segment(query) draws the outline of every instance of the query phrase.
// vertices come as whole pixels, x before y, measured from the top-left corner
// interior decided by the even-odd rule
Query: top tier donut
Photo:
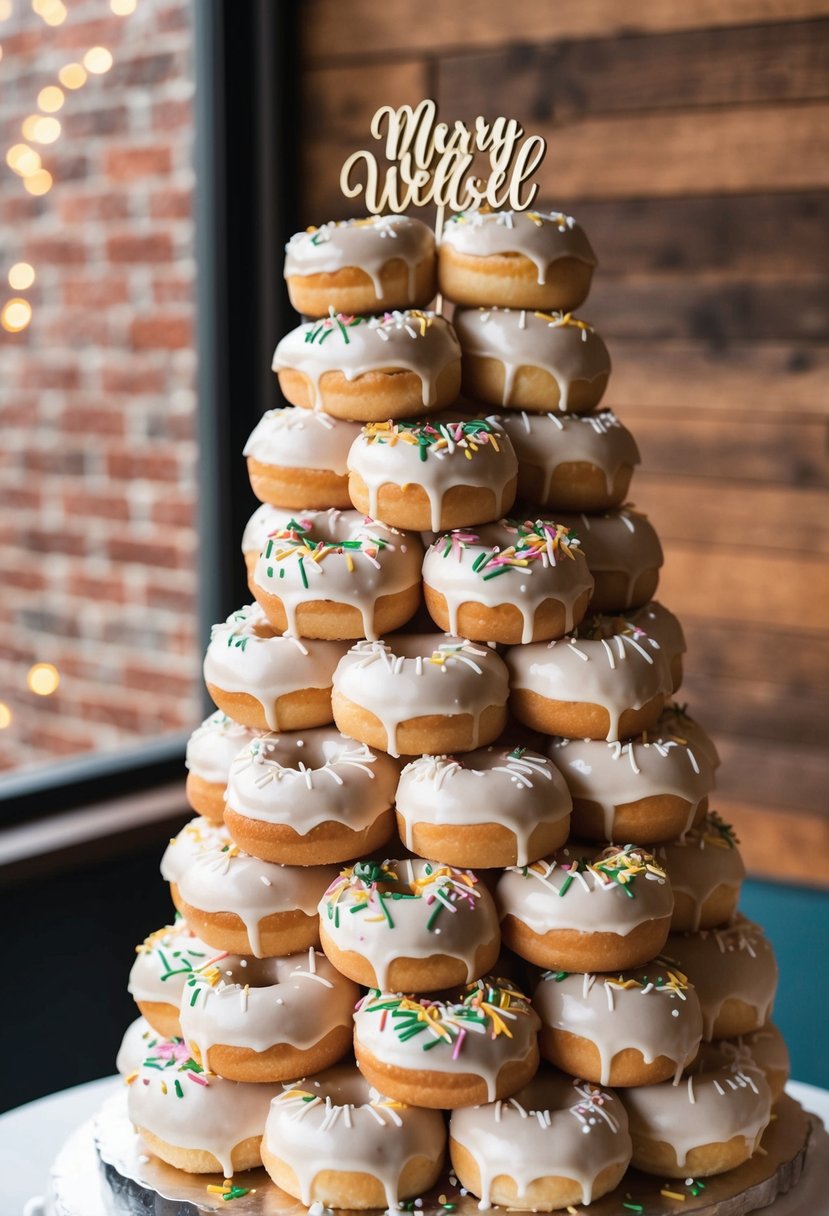
[[[284,271],[291,303],[297,311],[311,317],[324,317],[332,306],[336,313],[377,313],[395,309],[424,307],[434,298],[436,287],[435,242],[431,229],[419,220],[404,215],[394,215],[330,222],[294,235],[287,244]]]
[[[477,211],[457,214],[447,221],[438,250],[438,278],[441,292],[456,303],[474,306],[494,306],[519,309],[571,310],[579,306],[587,296],[597,259],[585,233],[572,217],[556,212]]]

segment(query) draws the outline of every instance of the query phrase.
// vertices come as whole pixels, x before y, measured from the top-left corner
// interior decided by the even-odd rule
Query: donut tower
[[[736,1169],[754,1155],[788,1075],[787,1051],[769,1018],[778,974],[768,940],[736,910],[744,870],[733,832],[709,804],[719,757],[705,730],[673,699],[682,682],[683,632],[674,614],[654,600],[663,553],[652,525],[625,500],[639,455],[632,434],[602,402],[611,366],[603,339],[572,311],[586,300],[597,258],[577,221],[556,211],[481,210],[452,215],[440,237],[408,215],[330,222],[288,242],[284,277],[302,322],[277,344],[273,365],[287,404],[265,413],[244,448],[251,484],[261,502],[242,539],[252,601],[214,628],[203,670],[216,710],[190,738],[186,794],[196,816],[169,845],[161,867],[179,915],[139,945],[129,984],[142,1018],[127,1031],[118,1062],[128,1082],[129,1114],[146,1151],[186,1172],[225,1175],[206,1186],[225,1200],[247,1193],[244,1171],[263,1164],[274,1183],[307,1206],[409,1208],[434,1184],[514,1209],[574,1211],[617,1189],[624,1210],[643,1212],[628,1167],[651,1174],[668,1200],[701,1194],[707,1177]],[[439,289],[447,312],[428,310]]]

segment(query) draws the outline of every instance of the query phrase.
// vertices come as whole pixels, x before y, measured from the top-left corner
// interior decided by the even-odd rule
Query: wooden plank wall
[[[338,192],[338,169],[349,151],[367,144],[368,119],[377,106],[437,97],[444,118],[513,114],[550,141],[541,179],[543,203],[572,212],[585,224],[601,266],[583,313],[609,341],[615,366],[607,399],[637,434],[644,462],[631,494],[659,528],[668,558],[659,596],[684,619],[691,650],[684,696],[722,744],[719,806],[737,820],[754,871],[829,883],[829,462],[827,456],[829,397],[829,0],[542,0],[478,0],[474,6],[429,2],[304,0],[303,10],[303,214],[310,224],[355,213]]]

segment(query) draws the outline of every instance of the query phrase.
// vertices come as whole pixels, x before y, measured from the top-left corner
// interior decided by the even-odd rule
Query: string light
[[[21,177],[25,177],[40,170],[41,166],[41,158],[39,153],[25,144],[15,144],[7,150],[6,161],[9,167]]]
[[[41,169],[36,172],[25,177],[23,184],[28,193],[37,197],[44,195],[50,190],[53,184],[53,179],[51,173],[44,169]]]
[[[29,263],[21,262],[13,265],[10,269],[8,275],[8,281],[12,289],[20,291],[26,290],[32,286],[35,280],[35,270]]]
[[[62,90],[56,86],[52,85],[42,88],[38,95],[38,105],[40,109],[46,113],[54,113],[60,110],[64,104],[65,96]]]
[[[50,144],[56,141],[61,133],[61,124],[57,118],[34,114],[27,117],[23,122],[21,127],[24,138],[33,142],[43,144]]]
[[[53,694],[58,688],[60,681],[59,672],[53,664],[40,662],[32,666],[27,675],[27,685],[30,691],[39,696],[48,696]]]
[[[83,58],[83,63],[88,72],[94,74],[105,74],[112,66],[113,62],[113,58],[110,52],[106,48],[99,46],[88,49]]]
[[[86,70],[80,63],[72,62],[61,68],[58,74],[58,78],[61,84],[67,89],[74,90],[82,87],[88,78]]]
[[[65,21],[68,14],[65,6],[61,0],[32,0],[32,7],[35,13],[39,15],[45,23],[51,26],[56,26],[61,24]]]
[[[31,306],[28,301],[22,298],[16,297],[8,300],[4,305],[0,314],[0,323],[7,332],[14,333],[20,332],[28,326],[31,320],[32,314]]]
[[[12,0],[0,0],[0,21],[5,21],[12,15]]]
[[[13,717],[10,707],[4,702],[0,702],[0,730],[7,729],[11,724]]]
[[[110,6],[111,10],[115,15],[122,16],[126,16],[131,14],[135,11],[137,0],[110,0]]]

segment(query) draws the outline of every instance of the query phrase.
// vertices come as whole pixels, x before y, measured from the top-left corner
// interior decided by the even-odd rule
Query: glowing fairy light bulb
[[[19,333],[29,325],[32,315],[32,308],[28,301],[22,298],[15,297],[5,303],[0,314],[0,323],[8,333]]]
[[[58,78],[62,86],[67,89],[74,90],[83,86],[87,79],[87,71],[80,63],[72,62],[61,68],[58,74]]]
[[[53,184],[53,179],[51,174],[45,169],[41,169],[36,172],[25,177],[23,182],[25,190],[35,197],[47,194]]]
[[[54,113],[60,110],[64,104],[65,96],[61,88],[53,85],[49,85],[40,90],[37,101],[39,109],[46,113]]]
[[[11,169],[20,176],[25,177],[38,171],[41,167],[41,158],[39,153],[25,144],[16,144],[8,149],[6,156],[6,162]]]
[[[34,114],[27,117],[22,124],[22,132],[25,139],[41,144],[51,144],[59,138],[61,131],[61,125],[59,120],[55,118],[38,114]]]
[[[24,262],[20,262],[13,265],[10,269],[8,275],[8,281],[13,290],[26,290],[31,287],[35,280],[35,269],[28,263]]]
[[[135,11],[137,0],[110,0],[110,8],[113,13],[118,16],[127,16],[131,14]]]
[[[4,702],[0,702],[0,730],[6,729],[11,725],[13,718],[12,712],[9,706]]]
[[[39,696],[48,696],[53,694],[58,688],[60,681],[59,673],[56,667],[50,663],[41,662],[33,665],[27,675],[27,685],[30,691]]]
[[[83,64],[87,71],[93,74],[105,74],[112,66],[113,62],[113,58],[110,52],[106,48],[99,46],[88,49],[83,58]]]

